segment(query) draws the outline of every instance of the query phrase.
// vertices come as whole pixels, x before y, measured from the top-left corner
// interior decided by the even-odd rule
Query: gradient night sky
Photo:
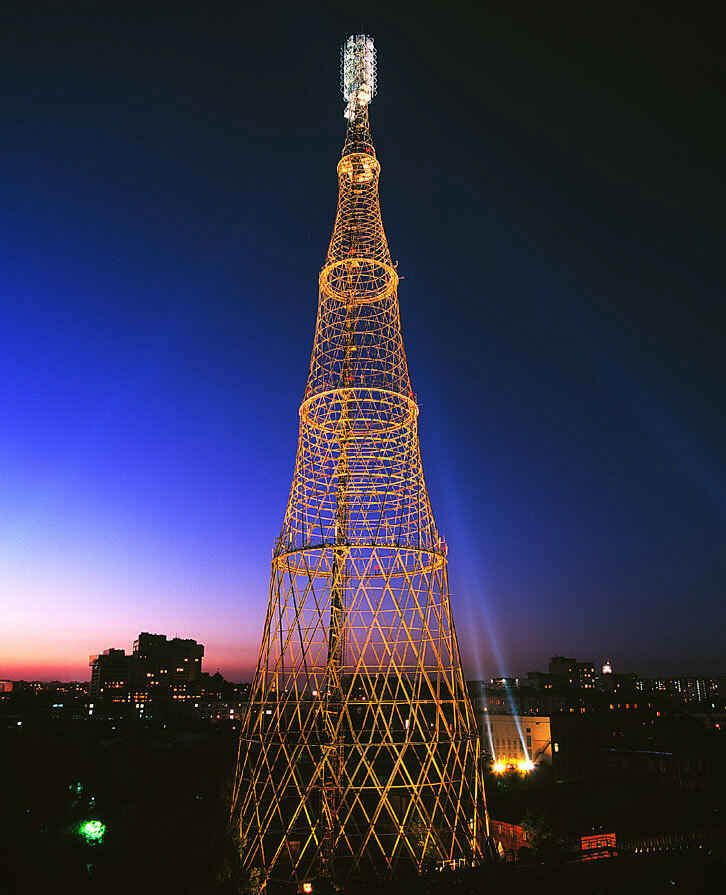
[[[370,113],[382,174],[382,210],[393,257],[399,260],[401,314],[412,379],[419,399],[422,449],[433,505],[449,546],[452,601],[469,677],[525,672],[559,651],[644,673],[726,673],[726,511],[723,274],[724,178],[723,23],[681,6],[680,19],[663,6],[518,3],[427,9],[365,5],[365,20],[340,13],[341,4],[255,7],[151,4],[156,13],[123,4],[69,4],[72,11],[26,3],[4,16],[0,50],[1,161],[0,256],[0,677],[88,678],[87,654],[130,645],[140,630],[197,638],[206,646],[205,670],[245,680],[256,658],[268,593],[270,551],[281,524],[293,468],[298,410],[312,347],[319,271],[332,228],[337,192],[335,171],[345,127],[338,81],[338,44],[361,26],[377,40],[380,90]]]

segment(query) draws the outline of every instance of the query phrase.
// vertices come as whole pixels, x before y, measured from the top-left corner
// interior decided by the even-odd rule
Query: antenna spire
[[[376,52],[373,39],[365,34],[350,35],[341,48],[341,87],[343,96],[347,103],[343,116],[352,122],[363,113],[377,91],[376,64]]]

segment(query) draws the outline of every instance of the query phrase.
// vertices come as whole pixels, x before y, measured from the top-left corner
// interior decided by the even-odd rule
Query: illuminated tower
[[[234,795],[245,866],[261,868],[267,884],[304,881],[321,875],[338,882],[389,877],[403,870],[441,862],[478,862],[487,830],[478,733],[464,679],[448,596],[447,547],[436,527],[422,471],[417,430],[418,408],[410,382],[400,328],[396,270],[392,264],[380,214],[378,192],[379,168],[369,129],[368,105],[376,90],[374,45],[366,35],[353,35],[342,47],[342,82],[348,128],[338,172],[339,201],[331,242],[320,276],[318,316],[310,369],[302,404],[295,471],[282,531],[273,549],[270,595],[258,664],[242,729]]]

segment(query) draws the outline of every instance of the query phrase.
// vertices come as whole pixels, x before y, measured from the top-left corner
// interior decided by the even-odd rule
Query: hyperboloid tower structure
[[[411,386],[401,334],[396,276],[380,216],[378,185],[380,168],[370,135],[368,105],[376,90],[376,58],[372,38],[353,34],[342,47],[342,81],[348,127],[338,171],[339,200],[332,238],[320,276],[318,316],[309,374],[302,404],[295,471],[281,534],[274,544],[269,600],[258,664],[242,729],[234,796],[245,866],[260,868],[268,887],[326,877],[337,883],[384,878],[434,862],[478,862],[488,829],[481,772],[479,738],[462,671],[448,592],[446,545],[436,527],[422,471],[417,428],[418,407]]]

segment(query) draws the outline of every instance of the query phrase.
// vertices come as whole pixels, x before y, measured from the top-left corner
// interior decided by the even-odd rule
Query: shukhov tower
[[[339,200],[332,238],[320,276],[318,315],[310,369],[302,403],[295,470],[281,534],[274,544],[269,601],[258,663],[241,735],[234,799],[245,866],[259,867],[268,886],[326,877],[337,883],[383,878],[434,863],[479,861],[487,830],[478,734],[462,671],[448,592],[446,544],[437,530],[424,479],[417,430],[418,407],[411,386],[401,334],[396,274],[382,225],[378,193],[380,167],[370,136],[368,106],[375,92],[375,52],[372,39],[356,34],[342,48],[342,76],[348,132],[338,167]]]

